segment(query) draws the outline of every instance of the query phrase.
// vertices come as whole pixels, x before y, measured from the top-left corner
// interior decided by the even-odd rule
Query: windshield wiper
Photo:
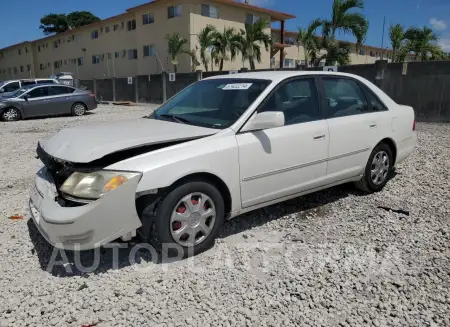
[[[189,124],[193,124],[192,123],[191,121],[187,119],[176,115],[168,114],[161,114],[157,116],[160,117],[166,117],[170,118],[175,121],[179,123]]]

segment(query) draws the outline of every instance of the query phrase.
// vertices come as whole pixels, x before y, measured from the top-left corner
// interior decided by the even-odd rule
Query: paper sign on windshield
[[[228,84],[223,87],[222,90],[245,90],[249,89],[252,84],[253,83],[235,83],[231,84]]]

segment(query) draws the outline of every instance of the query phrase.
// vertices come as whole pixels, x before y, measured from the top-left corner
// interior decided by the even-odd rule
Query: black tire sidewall
[[[392,176],[393,166],[394,165],[392,151],[388,145],[383,142],[375,147],[370,156],[366,166],[365,171],[364,177],[366,181],[367,185],[371,191],[376,192],[382,190]],[[371,178],[371,172],[372,162],[375,155],[380,151],[384,151],[387,153],[389,160],[389,170],[386,178],[382,184],[378,185],[374,184]]]
[[[171,244],[178,248],[182,248],[183,254],[183,258],[201,253],[214,245],[217,236],[224,221],[224,201],[222,195],[214,185],[204,181],[192,181],[181,185],[172,190],[162,201],[157,207],[155,221],[155,227],[154,231],[160,247],[164,244]],[[196,192],[200,192],[209,196],[212,200],[214,202],[216,213],[215,223],[213,229],[204,241],[193,247],[181,247],[172,237],[170,229],[170,219],[175,206],[184,196]],[[173,256],[178,254],[178,250],[170,249],[170,245],[168,253],[163,253],[163,255]]]
[[[80,102],[79,103],[75,103],[72,107],[72,114],[75,116],[81,117],[82,116],[86,113],[87,110],[86,105]],[[83,105],[84,109],[84,111],[82,115],[79,115],[75,113],[75,107],[78,105]]]
[[[1,114],[1,120],[7,122],[17,121],[21,119],[21,114],[20,112],[17,108],[11,107],[3,110]],[[9,110],[15,110],[17,113],[17,118],[12,120],[7,120],[4,116],[4,114]]]

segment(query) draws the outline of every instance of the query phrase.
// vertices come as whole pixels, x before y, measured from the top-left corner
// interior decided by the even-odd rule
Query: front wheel
[[[163,251],[163,255],[173,256],[178,255],[185,258],[191,255],[195,255],[204,251],[213,245],[222,225],[224,221],[224,201],[222,195],[215,186],[206,181],[191,181],[177,187],[167,194],[157,207],[153,231],[151,236],[156,242],[157,246],[167,250]]]
[[[75,116],[83,116],[86,112],[87,111],[86,106],[82,103],[75,103],[72,107],[72,114]]]
[[[15,121],[20,120],[21,116],[20,111],[17,109],[12,107],[4,110],[1,115],[1,119],[4,121]]]
[[[385,143],[381,143],[375,147],[370,156],[365,169],[364,174],[361,179],[356,183],[356,187],[365,192],[370,193],[377,192],[383,189],[386,184],[391,176],[393,169],[394,162],[391,148]]]

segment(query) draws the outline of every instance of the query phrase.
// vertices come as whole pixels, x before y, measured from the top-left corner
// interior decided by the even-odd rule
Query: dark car
[[[31,85],[21,88],[13,93],[10,98],[4,99],[0,99],[0,118],[4,121],[14,121],[31,117],[71,114],[77,116],[82,116],[89,110],[97,109],[97,102],[94,94],[89,91],[82,90],[67,86],[51,84],[45,85]]]

